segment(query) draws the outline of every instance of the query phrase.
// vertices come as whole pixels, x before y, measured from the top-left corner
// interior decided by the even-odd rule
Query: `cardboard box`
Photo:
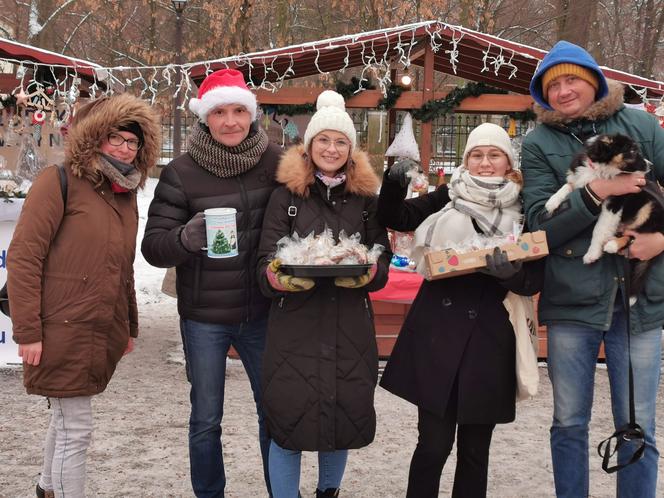
[[[428,278],[432,280],[463,275],[474,272],[480,268],[486,267],[486,255],[493,252],[493,248],[463,253],[458,253],[451,249],[429,253],[425,255],[425,260],[429,274]],[[548,247],[544,231],[522,233],[516,242],[500,246],[507,254],[510,261],[517,260],[529,261],[542,258],[548,254]]]

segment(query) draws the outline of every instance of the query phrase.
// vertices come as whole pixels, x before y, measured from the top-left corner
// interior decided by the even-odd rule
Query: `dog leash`
[[[608,438],[598,444],[598,453],[602,458],[602,469],[608,473],[614,473],[629,465],[633,464],[643,456],[646,447],[645,434],[642,428],[636,423],[634,393],[634,379],[631,355],[631,331],[630,308],[629,304],[630,286],[629,243],[625,249],[624,266],[624,279],[623,304],[626,316],[628,366],[629,400],[629,422],[617,430]],[[631,443],[637,443],[638,447],[628,462],[609,467],[610,460],[621,447]],[[615,445],[611,444],[615,439]]]

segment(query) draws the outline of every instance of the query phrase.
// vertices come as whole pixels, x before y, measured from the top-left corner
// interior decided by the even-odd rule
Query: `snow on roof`
[[[189,64],[189,72],[198,85],[209,72],[226,67],[236,68],[244,73],[246,78],[257,88],[274,89],[285,80],[359,67],[368,68],[382,68],[385,76],[379,78],[379,84],[386,87],[389,82],[389,70],[395,63],[403,69],[411,64],[423,67],[426,44],[430,45],[434,53],[434,70],[469,80],[483,82],[518,94],[528,94],[529,82],[539,63],[547,52],[540,49],[441,21],[427,21],[384,29],[342,36],[274,49]],[[649,96],[664,96],[664,82],[645,78],[609,68],[602,67],[606,76],[626,84],[647,89]]]
[[[27,60],[58,66],[77,68],[80,70],[96,68],[100,68],[101,66],[89,61],[60,54],[0,37],[0,57],[8,59],[13,59],[18,62]]]

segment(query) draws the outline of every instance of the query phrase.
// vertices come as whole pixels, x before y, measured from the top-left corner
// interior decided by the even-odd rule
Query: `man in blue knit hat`
[[[643,174],[624,174],[612,180],[594,180],[584,188],[576,189],[558,209],[549,215],[544,208],[545,203],[566,181],[566,173],[574,155],[582,149],[584,141],[597,134],[625,134],[637,141],[644,156],[652,162],[651,179],[664,181],[664,132],[653,117],[644,112],[623,107],[623,87],[615,82],[608,82],[592,56],[582,48],[560,40],[541,62],[530,84],[530,92],[536,102],[539,124],[524,140],[522,149],[523,193],[528,226],[533,230],[546,230],[550,252],[546,265],[546,278],[539,304],[539,319],[548,327],[548,372],[553,386],[554,410],[550,439],[557,497],[584,497],[589,495],[589,447],[588,428],[592,408],[595,366],[600,346],[603,341],[611,390],[612,409],[616,428],[624,427],[629,421],[628,353],[626,315],[622,296],[624,289],[623,255],[605,253],[596,263],[584,264],[582,259],[589,246],[594,226],[605,197],[639,192],[646,183]],[[627,231],[633,238],[629,256],[643,260],[655,259],[643,291],[630,309],[631,329],[631,356],[634,378],[636,421],[645,431],[646,446],[642,458],[617,473],[617,497],[655,498],[659,454],[655,444],[655,408],[660,372],[662,327],[664,320],[664,238],[661,233],[643,234]],[[619,452],[618,463],[627,463],[636,451],[635,444],[625,444]]]

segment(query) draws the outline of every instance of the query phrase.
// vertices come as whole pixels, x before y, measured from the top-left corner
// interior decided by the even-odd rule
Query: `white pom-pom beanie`
[[[307,150],[313,138],[321,132],[325,130],[333,130],[344,134],[350,140],[352,149],[356,148],[356,131],[351,117],[345,110],[345,102],[343,98],[339,93],[330,90],[326,90],[319,95],[317,101],[317,111],[312,117],[305,131],[304,138],[304,144],[305,150]]]
[[[519,166],[515,164],[514,152],[509,135],[502,127],[492,123],[483,123],[472,130],[468,137],[463,156],[463,164],[467,167],[467,158],[472,149],[479,146],[493,146],[503,151],[508,157],[511,166],[516,169]]]
[[[257,102],[255,94],[249,90],[246,84],[242,73],[234,69],[222,69],[209,74],[204,80],[199,88],[198,94],[198,98],[191,98],[189,102],[189,109],[198,116],[201,122],[207,124],[207,114],[219,105],[232,104],[236,104],[243,105],[251,115],[252,121],[256,120],[257,106]]]

